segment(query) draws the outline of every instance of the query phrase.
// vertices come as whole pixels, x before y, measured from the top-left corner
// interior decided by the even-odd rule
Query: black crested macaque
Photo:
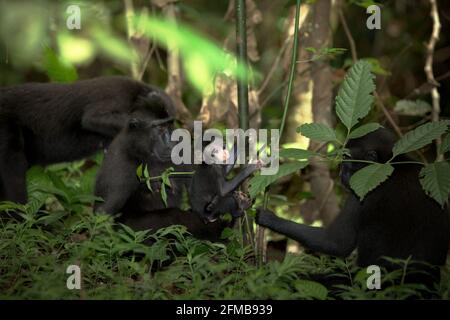
[[[35,164],[43,165],[80,159],[90,155],[103,148],[107,147],[111,141],[126,124],[130,113],[139,110],[156,119],[165,118],[167,113],[174,115],[175,108],[171,100],[161,89],[123,77],[104,77],[76,82],[70,84],[50,83],[32,83],[0,88],[0,201],[5,200],[21,203],[27,202],[25,175],[27,168]]]
[[[346,257],[356,248],[358,253],[357,264],[362,267],[373,265],[392,267],[382,258],[383,256],[401,259],[406,259],[411,256],[413,260],[426,262],[436,266],[445,264],[449,246],[450,232],[449,212],[424,193],[419,182],[420,165],[412,164],[393,164],[395,169],[391,177],[369,193],[361,203],[353,191],[349,195],[341,212],[332,224],[326,228],[314,227],[300,224],[277,217],[274,213],[268,210],[258,209],[256,221],[259,224],[299,242],[307,248],[317,252],[337,256]],[[397,138],[387,129],[379,129],[358,139],[350,140],[347,146],[353,159],[375,161],[383,164],[392,157],[392,148]],[[367,164],[352,162],[343,162],[341,166],[341,178],[343,185],[349,188],[350,177]],[[433,281],[439,280],[439,272],[438,268],[432,268]],[[395,161],[408,161],[408,157],[401,154]]]
[[[190,176],[190,183],[183,176],[177,176],[171,180],[172,188],[178,188],[171,192],[172,199],[167,208],[156,209],[154,204],[160,204],[148,190],[141,189],[136,193],[140,197],[139,201],[131,201],[123,208],[123,214],[118,220],[136,230],[145,230],[149,229],[153,231],[176,224],[186,226],[188,230],[195,238],[212,241],[221,241],[221,235],[224,228],[233,226],[236,218],[241,216],[253,203],[246,193],[236,190],[250,175],[261,167],[261,162],[247,165],[231,180],[226,179],[234,165],[236,158],[236,153],[233,162],[227,165],[218,164],[211,158],[212,164],[204,163],[192,166],[196,173]],[[187,188],[187,194],[189,198],[190,210],[183,210],[178,207],[182,201],[181,197],[183,186]],[[227,150],[216,146],[213,157],[219,157],[219,161],[226,161],[229,154]],[[222,217],[227,213],[231,214],[231,220],[227,220]],[[134,197],[129,200],[138,200]],[[177,168],[177,171],[184,171]]]
[[[125,206],[129,200],[140,189],[139,193],[143,192],[143,187],[147,188],[145,184],[141,184],[136,173],[138,166],[142,164],[149,166],[151,174],[155,173],[154,169],[163,168],[167,168],[167,163],[171,162],[170,156],[173,144],[170,139],[171,130],[173,122],[173,118],[169,117],[162,119],[154,119],[133,113],[127,125],[117,136],[113,141],[105,155],[104,160],[97,175],[95,190],[95,195],[103,198],[104,202],[96,205],[95,211],[113,214],[120,212]],[[131,210],[135,211],[134,204],[139,205],[140,199],[133,198],[132,203]],[[162,173],[162,171],[158,171],[157,175]],[[179,185],[175,185],[176,190]],[[156,197],[152,197],[156,202]]]
[[[196,238],[218,241],[223,229],[234,224],[234,218],[243,214],[245,209],[251,207],[251,201],[247,195],[236,190],[244,180],[260,167],[260,163],[248,165],[230,181],[225,178],[233,167],[236,155],[231,164],[225,165],[217,164],[213,158],[211,164],[204,163],[196,165],[173,165],[170,159],[170,153],[172,145],[169,137],[155,141],[150,140],[153,135],[152,130],[164,130],[158,137],[166,137],[170,130],[169,123],[159,120],[148,125],[141,125],[139,132],[134,128],[124,128],[111,144],[97,177],[95,194],[106,201],[96,207],[96,211],[112,214],[123,213],[117,220],[137,230],[153,229],[155,231],[161,228],[176,224],[185,225]],[[159,191],[160,181],[151,182],[153,191],[148,190],[146,184],[139,181],[136,175],[136,169],[142,163],[147,164],[151,176],[158,176],[168,168],[172,167],[179,172],[196,172],[193,174],[170,176],[171,187],[167,189],[167,206],[163,203]],[[221,147],[216,146],[212,153],[212,157],[219,157],[225,161],[229,156],[229,152]],[[182,210],[183,191],[188,195],[191,210]],[[219,217],[227,212],[233,216],[230,222]],[[137,140],[148,141],[136,146],[133,141]],[[161,154],[167,155],[162,158]],[[133,118],[130,123],[134,122]]]
[[[229,161],[231,154],[222,144],[213,142],[204,149],[210,148],[211,152],[206,153],[207,160],[210,164],[203,162],[202,164],[195,166],[195,173],[190,184],[189,194],[192,211],[208,222],[214,222],[222,215],[229,212],[233,218],[239,217],[243,215],[245,209],[251,206],[251,200],[246,194],[236,190],[245,180],[262,166],[262,162],[259,161],[253,164],[248,164],[234,177],[230,180],[225,179],[233,168],[237,159],[237,146],[233,145],[233,158]]]

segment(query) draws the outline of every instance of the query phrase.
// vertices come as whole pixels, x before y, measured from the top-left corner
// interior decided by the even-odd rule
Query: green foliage
[[[373,76],[370,72],[371,68],[370,64],[361,60],[354,64],[347,74],[336,98],[336,112],[339,118],[349,131],[358,123],[358,120],[366,116],[371,108],[373,101],[373,97],[371,94],[375,88]]]
[[[297,255],[288,254],[280,261],[271,261],[259,267],[252,264],[252,250],[242,245],[240,232],[233,229],[225,229],[222,235],[225,243],[213,243],[192,238],[183,226],[173,226],[155,231],[134,231],[130,227],[115,223],[112,216],[93,214],[91,208],[80,195],[81,186],[78,182],[82,175],[76,163],[45,170],[40,167],[34,167],[28,172],[30,199],[40,199],[32,206],[32,200],[23,213],[24,221],[3,220],[0,229],[0,299],[258,299],[388,299],[420,297],[419,285],[400,285],[384,289],[384,285],[402,278],[405,267],[383,276],[382,290],[368,290],[365,286],[364,269],[359,270],[352,260],[344,260],[325,256]],[[338,288],[327,288],[311,280],[314,273],[323,274],[333,274],[354,284],[342,285]],[[66,270],[69,265],[77,265],[81,267],[82,290],[68,290],[65,285],[68,277]],[[445,272],[439,293],[443,297],[450,291],[450,282]],[[15,204],[1,203],[0,210],[10,207],[20,208]],[[76,205],[84,210],[73,211]]]
[[[361,137],[382,127],[380,124],[376,123],[368,123],[358,127],[351,131],[348,137],[348,139],[355,139]]]
[[[328,295],[328,291],[326,287],[319,283],[307,280],[305,280],[301,279],[294,282],[295,287],[304,298],[309,298],[313,299],[324,300],[326,299]]]
[[[347,51],[347,49],[343,48],[331,48],[323,47],[318,50],[316,48],[312,47],[308,47],[304,49],[314,54],[310,60],[311,61],[315,61],[326,58],[333,58],[339,55],[341,55]]]
[[[268,186],[280,178],[293,173],[301,169],[302,169],[308,165],[307,161],[302,162],[298,161],[296,162],[281,164],[277,173],[278,174],[270,175],[257,175],[250,179],[249,186],[249,191],[251,198],[254,198]]]
[[[450,164],[447,162],[436,162],[434,163],[428,164],[421,170],[420,175],[420,182],[425,192],[438,202],[443,208],[447,201],[450,193]]]
[[[442,143],[440,149],[440,153],[443,154],[449,151],[450,151],[450,134],[447,134],[442,141]]]
[[[161,175],[157,176],[151,177],[148,170],[148,166],[141,164],[136,168],[136,174],[140,181],[145,183],[149,191],[153,192],[151,184],[152,181],[160,181],[160,189],[161,199],[167,207],[167,194],[166,187],[172,188],[170,180],[170,176],[175,175],[191,175],[195,172],[175,172],[174,168],[172,167],[167,168]]]
[[[44,62],[43,64],[46,71],[50,80],[57,82],[72,82],[78,80],[78,75],[76,70],[74,66],[67,62],[58,56],[56,54],[51,48],[47,47],[44,53]]]
[[[393,157],[419,149],[428,144],[439,137],[446,132],[450,124],[450,120],[444,120],[442,121],[426,123],[407,133],[394,145],[393,152]]]
[[[242,79],[248,71],[244,65],[236,62],[235,57],[231,54],[225,52],[212,42],[195,32],[185,25],[180,25],[173,22],[156,17],[138,16],[133,22],[141,28],[146,36],[150,37],[162,45],[168,48],[174,47],[179,50],[184,62],[183,64],[188,78],[197,89],[202,92],[211,90],[214,78],[217,73],[224,73],[230,76],[235,76]]]
[[[170,173],[174,171],[174,169],[175,168],[172,167],[168,168],[162,173],[161,178],[162,183],[161,184],[161,197],[166,207],[167,207],[167,197],[166,186],[170,188],[172,187],[169,179]]]
[[[311,123],[307,124],[303,124],[297,128],[297,132],[301,133],[304,136],[313,140],[315,140],[325,142],[333,142],[337,141],[336,135],[334,130],[323,124],[317,123]]]
[[[377,5],[381,7],[382,7],[382,4],[380,2],[372,0],[349,0],[349,3],[352,4],[365,8],[367,8],[372,5]]]
[[[381,75],[384,76],[388,76],[392,74],[387,70],[383,68],[379,60],[375,58],[365,58],[361,60],[368,62],[369,63],[371,67],[371,71],[375,74]]]
[[[288,149],[283,149],[279,151],[279,156],[285,158],[290,158],[298,160],[306,160],[310,157],[316,155],[316,153],[312,151],[308,150],[292,148],[286,148]]]
[[[305,124],[297,128],[297,132],[311,139],[324,142],[337,142],[340,146],[327,154],[314,154],[331,161],[342,161],[345,155],[349,155],[345,145],[349,140],[361,137],[380,128],[380,124],[371,122],[354,128],[363,117],[367,115],[370,110],[373,100],[372,92],[375,87],[371,71],[374,67],[374,60],[365,59],[357,62],[353,65],[347,74],[336,98],[336,113],[346,128],[346,134],[339,129],[334,130],[322,124],[315,123]],[[351,177],[350,186],[362,201],[367,193],[374,189],[389,177],[394,169],[391,163],[396,156],[419,149],[437,139],[447,131],[450,124],[450,120],[445,120],[424,124],[405,134],[393,147],[393,157],[385,165],[368,161],[360,161],[369,164]],[[450,193],[447,179],[450,174],[450,166],[442,163],[434,163],[422,169],[421,178],[422,186],[427,194],[442,205],[447,201]],[[302,150],[289,149],[281,152],[281,157],[302,159],[306,159],[311,155]],[[443,140],[439,152],[444,153],[450,150],[448,134]],[[397,109],[403,111],[411,109],[414,102],[406,101],[398,104]],[[424,104],[417,101],[416,105],[423,109]],[[395,165],[402,165],[396,161]],[[254,188],[259,191],[258,185]]]
[[[98,49],[111,58],[119,62],[124,62],[128,64],[131,61],[136,61],[137,57],[135,51],[131,48],[127,42],[120,37],[116,36],[110,32],[102,28],[98,27],[94,27],[92,30],[92,37]]]
[[[394,169],[390,164],[377,164],[379,163],[369,165],[361,169],[351,176],[350,185],[351,187],[359,197],[362,202],[366,194],[375,188],[389,177],[392,173]]]

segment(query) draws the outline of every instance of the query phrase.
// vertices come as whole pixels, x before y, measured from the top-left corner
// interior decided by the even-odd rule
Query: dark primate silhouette
[[[166,118],[168,114],[175,114],[175,108],[171,100],[161,89],[122,77],[103,77],[69,84],[51,83],[32,83],[0,88],[0,199],[23,203],[27,201],[25,172],[33,164],[45,165],[60,162],[76,160],[90,155],[108,146],[111,141],[128,122],[130,113],[138,111],[154,118]]]
[[[349,195],[341,212],[332,224],[328,228],[314,227],[296,223],[278,217],[269,210],[258,210],[256,221],[259,224],[299,242],[306,247],[314,251],[331,255],[346,257],[356,248],[358,255],[358,264],[363,267],[374,264],[389,267],[389,263],[382,258],[383,256],[402,259],[410,257],[414,260],[426,262],[433,265],[444,265],[449,247],[450,227],[448,210],[443,208],[423,191],[419,181],[420,164],[394,164],[394,171],[391,177],[366,195],[361,202],[352,191]],[[386,129],[380,129],[358,139],[350,140],[347,146],[353,159],[375,161],[383,164],[392,157],[392,149],[396,139],[394,135]],[[352,175],[367,164],[355,162],[343,162],[341,166],[341,179],[344,186],[349,187],[349,182]],[[410,160],[406,155],[400,155],[394,160],[399,161]],[[436,268],[426,270],[435,274],[440,271]]]
[[[248,176],[260,168],[260,163],[247,165],[231,180],[226,179],[234,165],[237,157],[235,152],[232,163],[225,165],[218,164],[211,159],[213,164],[173,165],[170,159],[171,149],[174,144],[170,141],[171,119],[154,120],[141,117],[139,120],[133,117],[130,121],[129,126],[123,129],[111,144],[97,177],[95,194],[104,199],[103,203],[97,204],[96,211],[111,214],[122,213],[118,220],[139,230],[146,229],[156,230],[163,227],[175,224],[182,224],[188,227],[189,231],[199,238],[214,240],[218,240],[224,227],[233,225],[234,218],[241,216],[251,204],[249,197],[245,194],[236,190]],[[171,187],[166,187],[167,197],[167,204],[163,203],[160,193],[161,181],[151,181],[152,191],[148,190],[146,184],[139,181],[136,171],[140,164],[146,165],[151,176],[159,176],[167,169],[171,167],[177,172],[195,172],[193,174],[170,176]],[[219,157],[219,161],[229,157],[230,153],[222,147],[214,146],[216,149],[212,152],[211,157]],[[187,195],[191,209],[187,210],[180,209],[183,201],[183,191]],[[232,216],[232,221],[223,221],[220,217],[229,212]]]

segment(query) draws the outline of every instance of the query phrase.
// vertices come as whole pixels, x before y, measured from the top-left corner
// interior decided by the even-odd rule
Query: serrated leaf
[[[254,198],[268,186],[280,178],[304,168],[308,165],[308,161],[303,161],[301,162],[294,162],[282,164],[279,168],[277,174],[273,175],[257,175],[250,179],[249,185],[249,191],[251,198]]]
[[[426,165],[421,171],[419,175],[421,184],[426,194],[434,199],[443,207],[448,200],[450,193],[450,164],[447,162],[437,162]]]
[[[435,139],[439,137],[446,132],[448,125],[450,125],[450,120],[442,120],[444,121],[430,122],[420,126],[413,130],[407,133],[398,141],[396,143],[393,148],[393,153],[394,157],[398,155],[413,151],[421,148],[426,145],[430,143]]]
[[[319,283],[314,281],[306,280],[300,279],[302,280],[296,280],[294,284],[295,288],[299,291],[304,298],[311,298],[315,299],[324,300],[326,299],[328,295],[328,291],[326,287]]]
[[[336,112],[339,118],[342,122],[349,130],[358,123],[358,120],[366,116],[370,110],[373,102],[373,97],[371,94],[375,88],[374,77],[371,72],[371,67],[369,63],[365,61],[357,61],[351,68],[347,74],[336,98]]]
[[[279,157],[287,158],[291,158],[299,160],[306,160],[310,157],[315,155],[316,153],[312,151],[303,149],[289,148],[285,149],[281,149],[279,153]]]
[[[449,151],[450,151],[450,134],[447,134],[442,141],[440,149],[440,153],[443,154]]]
[[[394,169],[392,165],[388,164],[377,164],[379,163],[369,165],[359,170],[351,176],[350,181],[350,185],[353,191],[357,194],[361,201],[363,200],[367,193],[374,189],[388,178],[392,173]]]
[[[297,132],[301,133],[304,136],[313,140],[322,141],[324,142],[335,141],[337,140],[335,133],[335,131],[331,128],[323,124],[317,123],[310,123],[308,124],[304,124],[300,126],[297,128]]]
[[[396,102],[394,109],[394,111],[398,114],[402,115],[415,116],[423,116],[430,112],[431,112],[431,106],[428,102],[421,100],[411,101],[413,100],[400,100]]]
[[[379,123],[367,123],[351,131],[349,135],[349,139],[355,139],[361,137],[382,127]]]

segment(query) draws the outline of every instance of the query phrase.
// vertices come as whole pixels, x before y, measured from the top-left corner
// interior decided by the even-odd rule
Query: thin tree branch
[[[357,54],[355,42],[349,29],[348,26],[346,19],[341,9],[339,9],[339,17],[344,29],[344,31],[349,42],[350,47],[351,49],[352,59],[355,63],[357,59]]]
[[[288,37],[284,42],[271,68],[263,82],[257,92],[259,96],[263,91],[264,91],[271,79],[274,73],[278,68],[281,61],[282,55],[283,57],[284,52],[290,43],[291,37]]]
[[[433,58],[434,54],[435,46],[439,38],[441,26],[439,18],[439,14],[436,0],[429,0],[431,7],[430,14],[433,21],[433,27],[429,42],[426,47],[427,51],[426,56],[426,60],[424,68],[428,83],[432,84],[435,87],[431,90],[432,104],[432,110],[431,115],[432,121],[439,121],[440,107],[440,96],[437,87],[439,84],[436,80],[433,73]],[[441,141],[439,137],[436,141],[436,147],[439,151]],[[442,160],[443,155],[438,155],[438,160]]]

